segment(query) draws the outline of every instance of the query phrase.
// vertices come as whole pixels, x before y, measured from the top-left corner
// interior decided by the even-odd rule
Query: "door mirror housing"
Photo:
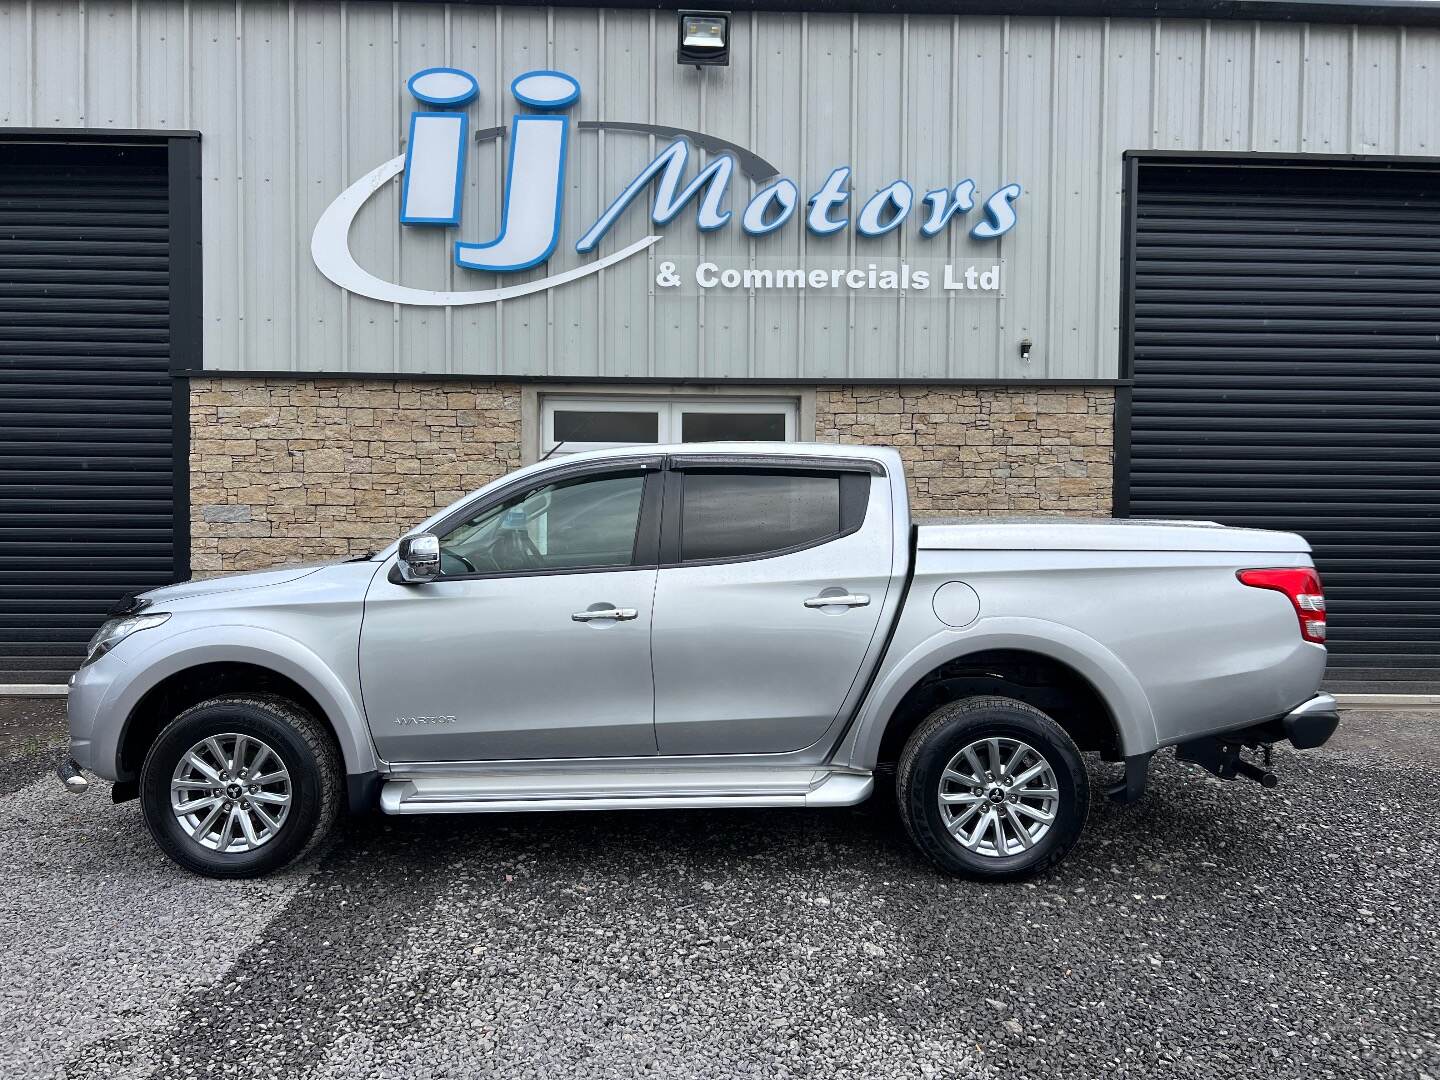
[[[440,544],[438,536],[428,533],[420,533],[402,538],[399,545],[396,568],[400,582],[413,584],[433,581],[440,573]]]

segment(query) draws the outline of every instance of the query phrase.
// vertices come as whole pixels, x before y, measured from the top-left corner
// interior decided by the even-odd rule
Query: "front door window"
[[[489,508],[441,536],[441,572],[445,575],[536,572],[624,566],[632,562],[645,481],[644,473],[584,477],[545,485]]]

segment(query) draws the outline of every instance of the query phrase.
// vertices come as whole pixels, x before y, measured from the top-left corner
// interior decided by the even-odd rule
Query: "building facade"
[[[1440,677],[1440,16],[1419,5],[1251,3],[1190,20],[1181,4],[1026,5],[824,0],[735,4],[728,13],[728,65],[678,64],[676,11],[620,2],[605,7],[347,2],[0,0],[0,387],[6,392],[0,566],[0,682],[62,678],[113,598],[184,576],[359,554],[387,543],[438,506],[539,455],[613,443],[743,437],[885,442],[903,450],[921,512],[1110,514],[1207,518],[1299,530],[1312,540],[1331,597],[1336,686],[1433,690]],[[53,543],[55,557],[37,571],[34,543]]]

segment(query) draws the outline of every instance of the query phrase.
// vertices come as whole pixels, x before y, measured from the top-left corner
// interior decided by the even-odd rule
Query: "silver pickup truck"
[[[154,840],[180,865],[214,877],[258,876],[303,856],[326,836],[341,809],[406,814],[675,807],[848,806],[870,797],[878,775],[893,775],[900,816],[918,849],[945,871],[990,880],[1028,875],[1058,862],[1080,837],[1091,797],[1082,751],[1118,764],[1108,794],[1126,801],[1141,796],[1151,755],[1164,747],[1228,780],[1242,775],[1270,787],[1269,744],[1284,739],[1300,749],[1324,744],[1338,723],[1334,699],[1316,691],[1326,662],[1324,598],[1303,538],[1196,522],[973,518],[912,524],[900,455],[868,446],[734,443],[604,450],[541,462],[500,479],[439,512],[387,550],[349,562],[235,575],[160,588],[129,601],[97,634],[68,694],[72,757],[59,772],[72,791],[87,788],[84,770],[112,781],[115,801],[138,797]]]

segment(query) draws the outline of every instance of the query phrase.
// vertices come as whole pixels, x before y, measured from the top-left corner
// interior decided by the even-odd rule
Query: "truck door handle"
[[[822,595],[806,599],[803,603],[805,607],[813,609],[834,606],[857,607],[866,606],[871,602],[868,594],[840,594],[838,595]]]
[[[573,621],[582,622],[601,620],[630,621],[638,618],[638,610],[631,608],[611,608],[592,609],[573,613],[571,617]]]

